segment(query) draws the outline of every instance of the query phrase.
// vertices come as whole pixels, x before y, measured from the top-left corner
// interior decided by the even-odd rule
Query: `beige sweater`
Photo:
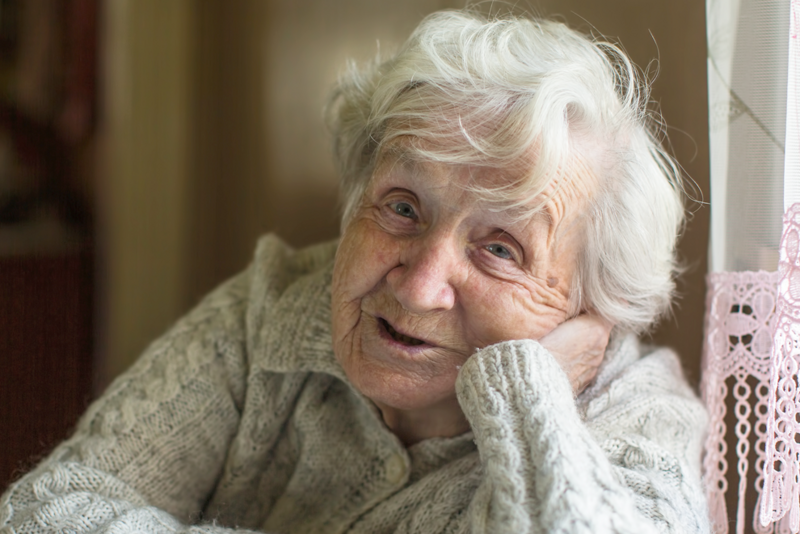
[[[427,533],[628,532],[709,532],[699,472],[701,441],[706,421],[704,410],[682,377],[676,356],[664,349],[643,351],[634,337],[613,341],[595,383],[575,401],[568,380],[551,355],[533,340],[506,342],[478,351],[462,366],[456,393],[474,432],[451,439],[431,439],[407,448],[385,427],[375,406],[351,387],[332,354],[330,334],[330,283],[334,245],[322,245],[294,253],[274,237],[261,240],[252,267],[214,292],[156,343],[90,407],[73,434],[33,471],[11,486],[0,502],[0,534],[64,533],[215,532],[238,528],[280,533]]]

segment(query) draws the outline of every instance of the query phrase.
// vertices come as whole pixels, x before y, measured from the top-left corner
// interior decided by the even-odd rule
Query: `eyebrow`
[[[379,166],[390,161],[402,163],[406,165],[411,165],[415,166],[422,162],[422,159],[412,150],[400,143],[392,143],[382,148],[380,152],[379,152],[376,166]]]
[[[393,166],[399,164],[406,170],[414,176],[420,172],[420,166],[426,164],[426,159],[419,156],[417,152],[402,142],[391,142],[380,151],[376,164],[376,169],[386,165]],[[546,205],[553,199],[542,203],[539,208],[531,212],[530,208],[519,206],[509,206],[502,202],[496,203],[496,208],[492,210],[505,216],[508,225],[522,221],[531,221],[538,217],[544,217],[548,226],[548,233],[553,234],[561,224],[560,220],[554,229],[554,221]]]
[[[384,171],[391,171],[399,164],[403,170],[414,176],[419,175],[420,165],[424,163],[424,159],[419,157],[412,149],[397,143],[393,143],[381,150],[378,156],[375,167],[376,170],[383,168]]]

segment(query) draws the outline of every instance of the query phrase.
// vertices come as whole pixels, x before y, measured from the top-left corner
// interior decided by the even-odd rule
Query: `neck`
[[[444,438],[457,436],[469,430],[470,426],[455,397],[425,408],[405,410],[378,404],[384,421],[388,428],[402,441],[404,445],[409,446],[429,438],[439,437]]]

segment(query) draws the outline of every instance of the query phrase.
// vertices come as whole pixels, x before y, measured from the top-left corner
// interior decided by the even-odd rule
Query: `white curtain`
[[[800,62],[798,28],[800,0],[707,0],[709,115],[711,170],[711,234],[702,389],[711,417],[704,466],[712,517],[719,532],[728,532],[729,520],[739,534],[745,531],[791,533],[800,532],[800,390],[797,377],[800,352],[800,146],[796,65]]]

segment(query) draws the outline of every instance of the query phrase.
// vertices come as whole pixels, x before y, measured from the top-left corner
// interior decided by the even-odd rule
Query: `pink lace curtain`
[[[726,534],[733,525],[738,533],[800,533],[800,390],[798,379],[800,360],[800,116],[798,110],[797,68],[800,64],[800,0],[771,1],[755,0],[707,0],[709,112],[711,159],[711,239],[703,371],[701,389],[711,417],[704,464],[711,513],[718,532]]]

